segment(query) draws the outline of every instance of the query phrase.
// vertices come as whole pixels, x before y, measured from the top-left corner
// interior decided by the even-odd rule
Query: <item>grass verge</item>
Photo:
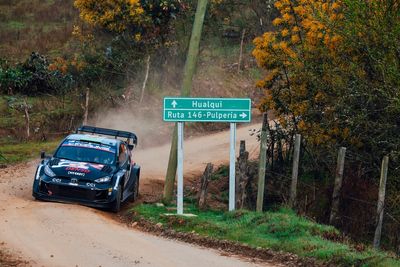
[[[13,164],[26,161],[34,158],[39,157],[40,151],[46,151],[47,153],[52,152],[56,148],[60,141],[58,139],[53,141],[41,142],[28,142],[10,143],[6,143],[0,144],[0,164]]]
[[[170,207],[160,207],[153,204],[143,204],[132,208],[133,220],[146,220],[152,223],[162,223],[165,228],[174,230],[179,232],[194,233],[214,239],[238,242],[254,248],[262,248],[293,253],[303,258],[313,258],[322,263],[328,263],[343,266],[400,266],[400,261],[383,252],[376,251],[370,248],[360,247],[352,245],[341,236],[338,230],[331,226],[321,225],[298,216],[292,211],[287,209],[271,212],[260,213],[242,210],[234,212],[210,211],[200,211],[192,206],[188,206],[185,212],[196,214],[196,217],[167,216],[164,214],[172,211]]]

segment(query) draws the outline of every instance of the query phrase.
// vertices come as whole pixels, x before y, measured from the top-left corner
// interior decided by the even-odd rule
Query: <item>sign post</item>
[[[179,215],[183,215],[183,135],[184,123],[182,122],[178,122],[178,142],[177,157],[178,161],[177,166],[177,196],[177,214]]]
[[[235,162],[236,164],[235,158],[236,152],[235,154],[236,146],[236,123],[230,123],[230,161],[229,182],[229,211],[231,211],[235,210],[235,204],[236,200],[235,193],[236,184],[235,171]]]
[[[236,122],[251,122],[251,99],[245,98],[196,98],[174,97],[165,97],[164,102],[163,119],[167,122],[177,122],[178,130],[177,157],[178,155],[177,170],[177,215],[183,215],[183,146],[184,122],[230,122],[230,160],[229,183],[229,211],[235,210],[235,190],[236,184],[235,173],[236,139]]]

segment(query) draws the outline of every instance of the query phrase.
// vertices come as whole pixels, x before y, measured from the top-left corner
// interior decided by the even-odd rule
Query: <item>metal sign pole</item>
[[[179,215],[183,215],[183,137],[184,123],[182,122],[178,122],[177,124],[178,128],[177,159],[178,159],[177,166],[177,214]]]
[[[236,141],[236,123],[230,123],[230,161],[229,182],[229,211],[231,211],[235,210],[235,187],[236,183],[235,178],[235,159],[236,153],[235,155]]]

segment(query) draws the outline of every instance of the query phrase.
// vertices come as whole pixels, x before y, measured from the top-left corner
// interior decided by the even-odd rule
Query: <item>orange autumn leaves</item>
[[[326,1],[304,0],[297,1],[289,0],[279,0],[275,2],[275,6],[281,15],[272,21],[277,30],[264,33],[262,37],[258,37],[254,40],[255,46],[253,54],[260,66],[269,69],[277,64],[285,66],[292,65],[294,61],[298,61],[299,53],[303,50],[315,50],[321,45],[327,47],[333,51],[340,44],[341,36],[332,32],[330,24],[340,23],[344,16],[340,13],[341,1],[327,3]],[[272,78],[271,76],[267,81]]]
[[[334,99],[323,84],[332,84],[331,79],[337,79],[333,73],[319,74],[324,71],[324,62],[328,61],[334,64],[340,57],[343,39],[337,30],[343,22],[342,8],[343,4],[340,0],[334,1],[312,0],[277,0],[274,5],[279,12],[279,16],[273,20],[274,31],[267,32],[254,40],[255,47],[253,54],[259,66],[267,71],[265,77],[257,83],[258,87],[265,88],[265,95],[260,104],[260,110],[273,109],[283,127],[289,126],[307,136],[308,140],[315,144],[321,144],[349,138],[349,128],[341,127],[339,122],[335,121],[334,109],[331,105]],[[322,115],[331,123],[327,124],[319,119]],[[320,86],[315,86],[318,81]]]

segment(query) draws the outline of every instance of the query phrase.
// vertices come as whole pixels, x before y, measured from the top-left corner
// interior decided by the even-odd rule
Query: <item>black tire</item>
[[[113,203],[111,209],[112,212],[116,213],[120,211],[122,195],[122,189],[121,185],[118,185],[116,196],[116,198]]]

